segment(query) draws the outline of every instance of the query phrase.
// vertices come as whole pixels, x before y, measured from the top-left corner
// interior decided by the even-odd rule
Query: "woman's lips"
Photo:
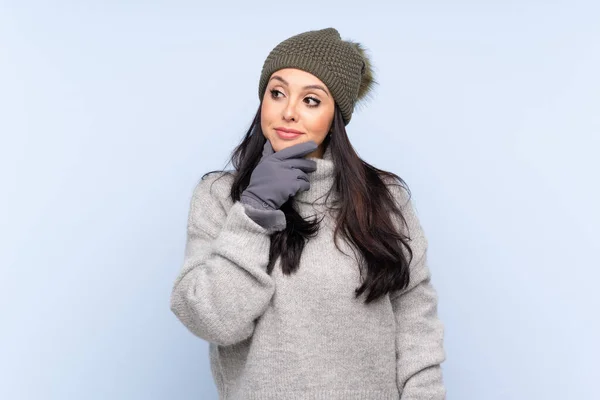
[[[286,130],[280,129],[275,129],[279,137],[284,140],[289,140],[294,139],[302,135],[302,133],[292,132]]]

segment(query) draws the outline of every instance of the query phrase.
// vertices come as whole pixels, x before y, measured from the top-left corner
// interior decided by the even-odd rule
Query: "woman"
[[[343,40],[334,28],[300,33],[276,45],[265,61],[259,83],[260,106],[252,125],[231,158],[236,170],[207,173],[194,190],[189,215],[184,265],[174,284],[170,309],[191,332],[209,342],[212,373],[221,399],[445,399],[445,393],[440,364],[444,361],[443,326],[437,316],[437,299],[426,260],[427,240],[410,201],[408,188],[397,175],[377,169],[361,160],[351,146],[345,130],[357,102],[365,97],[374,83],[370,63],[361,44]]]

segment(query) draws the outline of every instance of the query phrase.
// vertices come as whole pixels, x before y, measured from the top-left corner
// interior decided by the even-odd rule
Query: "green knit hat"
[[[305,32],[291,37],[278,44],[270,53],[266,59],[262,69],[259,84],[259,99],[262,100],[269,80],[273,72],[285,68],[297,68],[315,75],[325,84],[332,94],[342,113],[345,126],[350,122],[355,105],[367,95],[375,83],[371,64],[364,47],[358,43],[347,40],[342,40],[337,30],[332,28]]]

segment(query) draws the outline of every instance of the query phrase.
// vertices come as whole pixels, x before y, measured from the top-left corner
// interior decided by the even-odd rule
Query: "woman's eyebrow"
[[[318,89],[323,91],[329,98],[329,95],[323,86],[319,85],[307,85],[309,86],[305,86],[304,89]]]
[[[323,91],[329,98],[329,95],[327,91],[323,86],[314,84],[316,85],[310,85],[304,86],[303,90],[304,89],[318,89]],[[290,84],[287,81],[281,77],[277,75],[274,75],[271,79],[271,80],[275,79],[281,81],[283,84],[288,85]]]

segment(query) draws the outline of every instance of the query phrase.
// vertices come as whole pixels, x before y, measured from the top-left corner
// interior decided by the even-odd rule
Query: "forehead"
[[[293,68],[285,68],[274,72],[271,76],[270,79],[276,76],[282,78],[291,86],[320,85],[327,87],[321,80],[314,75],[308,72],[299,69]]]

